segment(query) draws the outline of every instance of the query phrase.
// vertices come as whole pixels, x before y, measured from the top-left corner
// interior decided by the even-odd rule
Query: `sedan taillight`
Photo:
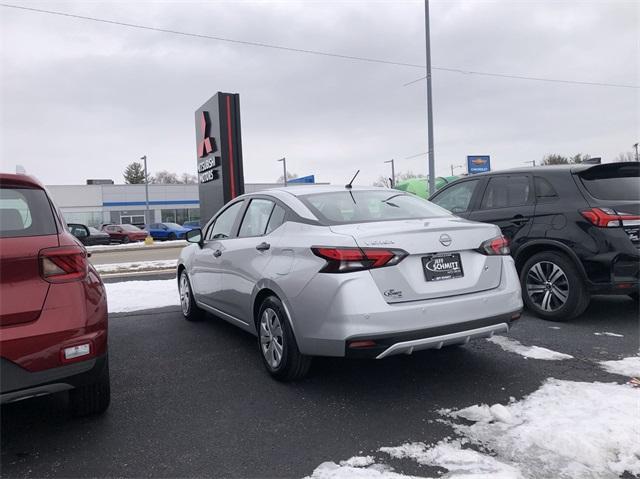
[[[84,279],[87,273],[88,268],[87,255],[85,250],[78,246],[64,246],[58,247],[42,249],[39,254],[41,276],[47,281],[53,283],[59,283],[75,281]]]
[[[590,209],[581,211],[582,216],[595,226],[606,228],[623,226],[625,221],[636,221],[640,220],[640,216],[631,214],[618,212],[610,208],[592,208]]]
[[[342,273],[365,270],[396,265],[409,254],[403,250],[397,249],[363,248],[353,247],[312,247],[312,252],[317,256],[327,261],[325,266],[319,271],[326,273]]]
[[[487,240],[482,243],[478,249],[479,252],[486,255],[509,255],[510,251],[508,239],[501,235],[492,239]]]

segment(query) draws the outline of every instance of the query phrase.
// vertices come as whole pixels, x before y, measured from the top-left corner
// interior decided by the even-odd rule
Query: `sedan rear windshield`
[[[127,224],[120,225],[124,231],[133,232],[140,232],[143,231],[139,228],[133,225]]]
[[[38,236],[58,234],[51,206],[45,192],[39,189],[9,187],[1,186],[0,191],[0,237],[4,238]]]
[[[332,192],[303,195],[299,197],[304,204],[309,207],[322,223],[332,225],[365,222],[388,221],[452,216],[449,212],[438,206],[415,196],[391,190],[346,190],[344,191]]]
[[[606,200],[640,200],[640,164],[633,162],[625,165],[614,164],[597,166],[589,169],[580,174],[580,178],[587,191],[595,198]]]

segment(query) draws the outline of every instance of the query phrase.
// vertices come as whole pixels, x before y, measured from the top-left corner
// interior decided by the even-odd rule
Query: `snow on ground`
[[[624,337],[624,335],[616,333],[608,332],[604,331],[606,332],[594,332],[594,335],[599,336],[603,336],[620,337],[620,338]]]
[[[124,249],[151,248],[165,248],[186,246],[190,243],[184,240],[176,240],[172,241],[154,241],[154,243],[150,245],[146,245],[143,241],[123,244],[98,245],[92,246],[86,246],[86,250],[90,252],[104,252],[115,251]]]
[[[159,260],[135,262],[115,263],[94,265],[95,269],[101,274],[109,274],[125,272],[146,271],[169,269],[175,269],[177,264],[177,259],[171,260]]]
[[[623,375],[623,376],[640,378],[640,356],[636,356],[634,357],[629,357],[619,360],[603,361],[599,363],[606,371],[615,374]],[[638,413],[640,416],[640,411]],[[639,442],[640,438],[638,438]]]
[[[530,479],[536,478],[573,479],[603,479],[619,477],[626,471],[632,474],[640,474],[640,391],[630,386],[611,383],[591,383],[548,379],[538,390],[518,402],[513,401],[506,405],[476,405],[457,411],[444,410],[440,413],[463,423],[451,423],[459,439],[445,439],[434,445],[410,443],[395,447],[382,447],[379,451],[394,458],[407,458],[423,465],[436,466],[449,470],[441,479]],[[356,458],[338,463],[326,462],[317,467],[310,477],[314,479],[376,478],[396,479],[409,477],[394,472],[390,466]],[[479,450],[469,449],[470,444]],[[364,467],[354,467],[361,462]]]
[[[180,305],[177,282],[174,278],[167,280],[131,281],[112,283],[106,283],[105,286],[107,292],[108,310],[111,313],[129,312],[162,307]]]
[[[525,346],[516,340],[497,335],[486,339],[488,341],[498,345],[505,351],[516,353],[526,358],[545,360],[557,360],[572,359],[573,356],[537,346]]]

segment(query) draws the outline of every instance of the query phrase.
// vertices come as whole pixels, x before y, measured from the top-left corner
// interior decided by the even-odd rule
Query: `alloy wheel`
[[[182,311],[185,316],[189,315],[190,309],[190,290],[188,280],[186,273],[182,273],[180,280],[180,299]]]
[[[527,273],[526,280],[526,291],[531,301],[539,308],[544,311],[549,312],[556,311],[565,305],[569,296],[569,283],[565,272],[556,264],[549,261],[540,261],[532,266]]]
[[[283,342],[284,342],[282,326],[279,318],[276,312],[270,308],[266,308],[263,313],[260,320],[260,341],[262,354],[269,365],[272,369],[277,369],[282,360],[283,350]]]

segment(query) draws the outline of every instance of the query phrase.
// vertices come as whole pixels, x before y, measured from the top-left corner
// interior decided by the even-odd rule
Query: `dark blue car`
[[[189,229],[200,228],[200,221],[198,220],[191,220],[193,221],[188,221],[184,222],[182,226],[185,228]]]
[[[149,233],[153,239],[162,240],[169,240],[184,239],[186,234],[191,228],[185,228],[175,223],[155,223],[150,225],[146,228]]]

